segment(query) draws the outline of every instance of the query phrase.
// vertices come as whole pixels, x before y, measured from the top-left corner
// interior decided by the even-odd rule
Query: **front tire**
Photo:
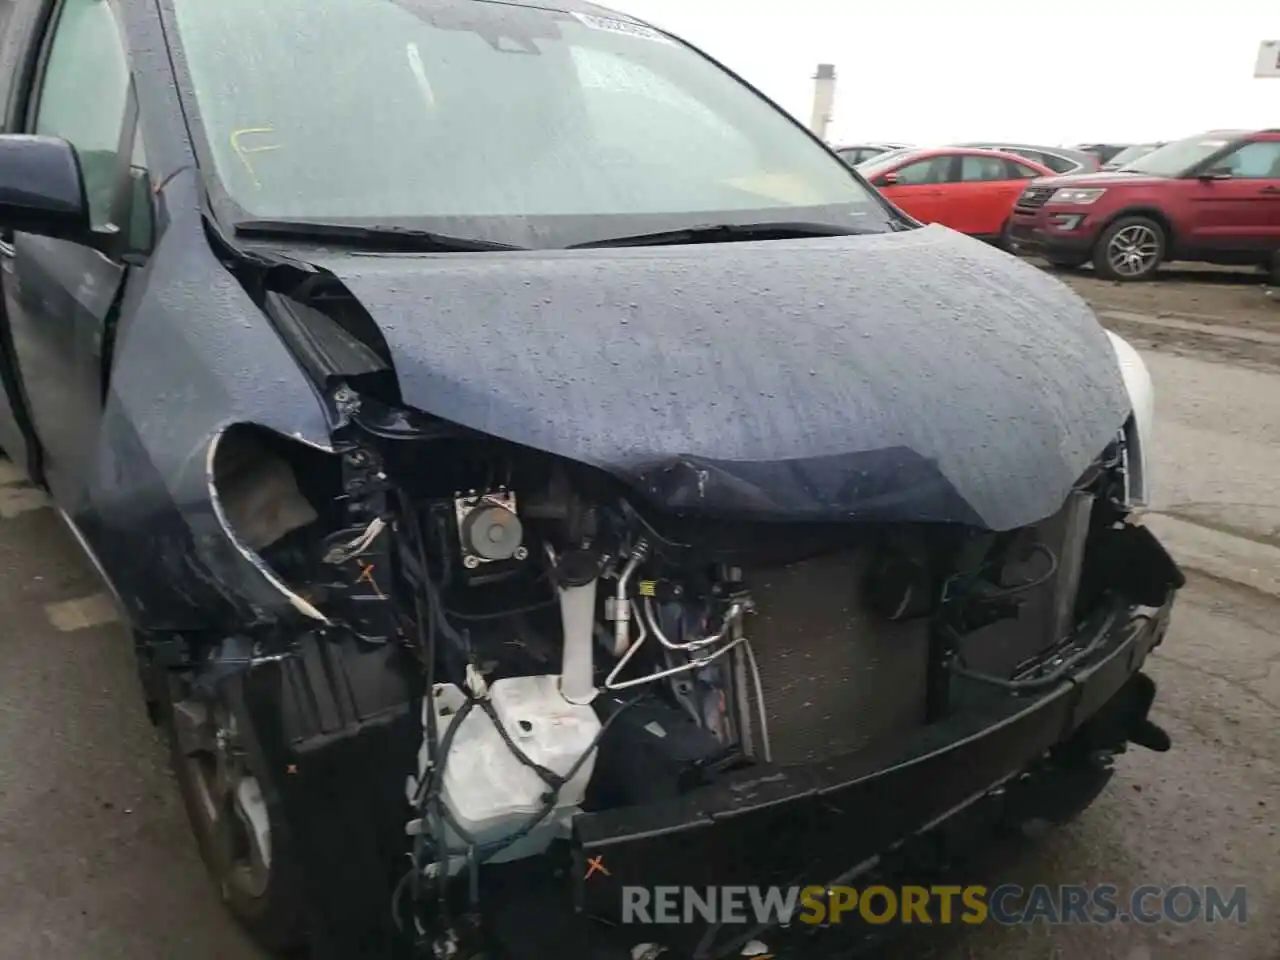
[[[1007,219],[1002,225],[995,244],[998,248],[1006,252],[1016,255],[1017,252],[1010,233],[1011,224]]]
[[[295,952],[305,944],[298,892],[288,869],[274,821],[263,794],[260,775],[244,746],[242,732],[248,720],[243,711],[214,693],[210,698],[193,696],[187,684],[175,675],[169,681],[169,694],[162,706],[170,747],[170,759],[201,854],[228,910],[260,945],[275,954]]]
[[[1144,216],[1128,216],[1117,219],[1104,230],[1095,245],[1093,259],[1095,270],[1102,278],[1124,282],[1136,282],[1152,278],[1165,258],[1167,251],[1167,237],[1164,227],[1154,220]]]

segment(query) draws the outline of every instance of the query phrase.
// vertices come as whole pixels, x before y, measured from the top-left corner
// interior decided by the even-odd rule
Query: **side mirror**
[[[63,138],[7,134],[0,136],[0,228],[97,246],[99,238],[92,232],[84,177],[75,148]]]
[[[1199,174],[1199,179],[1204,180],[1226,180],[1234,178],[1234,169],[1228,166],[1218,166],[1209,169]]]
[[[876,186],[891,186],[896,184],[900,181],[897,173],[890,172],[883,175],[876,180]]]

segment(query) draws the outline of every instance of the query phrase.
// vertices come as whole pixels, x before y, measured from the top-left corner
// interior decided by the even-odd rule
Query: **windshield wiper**
[[[666,231],[609,238],[574,244],[568,249],[638,246],[672,245],[689,243],[718,242],[854,235],[863,232],[854,228],[832,224],[804,222],[762,222],[745,224],[708,224]]]
[[[395,225],[369,225],[279,220],[246,220],[235,223],[236,236],[253,238],[337,243],[350,246],[360,246],[389,251],[454,252],[517,250],[528,249],[517,245],[475,238],[459,237]]]

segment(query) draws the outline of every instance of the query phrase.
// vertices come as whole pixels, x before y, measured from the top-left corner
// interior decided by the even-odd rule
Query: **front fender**
[[[227,527],[210,480],[210,465],[224,431],[234,423],[252,423],[316,449],[331,450],[331,425],[317,392],[260,309],[233,275],[216,259],[203,230],[194,173],[186,170],[167,182],[161,199],[169,216],[147,265],[131,277],[119,325],[110,380],[91,470],[82,499],[66,508],[114,588],[135,628],[151,631],[226,629],[287,615],[309,615]]]

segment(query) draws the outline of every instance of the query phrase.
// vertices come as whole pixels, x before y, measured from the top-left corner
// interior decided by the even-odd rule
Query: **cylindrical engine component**
[[[562,621],[563,645],[560,692],[569,703],[586,704],[593,700],[597,692],[594,676],[593,641],[599,568],[597,557],[586,552],[576,551],[562,555],[555,569]]]
[[[469,512],[463,521],[460,532],[464,547],[468,552],[490,561],[508,560],[515,556],[523,540],[523,528],[518,516],[511,510],[498,504],[484,503]]]

